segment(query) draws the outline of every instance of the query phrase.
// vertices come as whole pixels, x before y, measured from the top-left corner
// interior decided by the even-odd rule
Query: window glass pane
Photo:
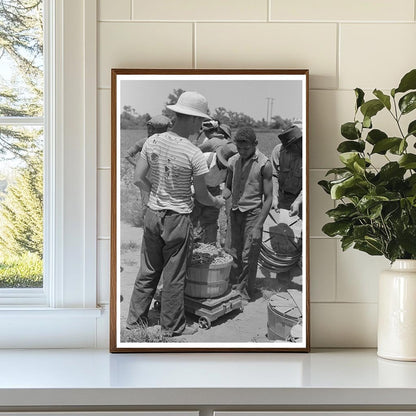
[[[43,115],[43,74],[44,70],[43,47],[43,2],[39,0],[0,0],[0,117],[9,116],[19,117]]]
[[[43,151],[44,147],[43,122],[44,68],[43,45],[43,0],[0,0],[0,289],[9,288],[37,288],[43,286]]]
[[[0,165],[0,288],[42,287],[43,283],[43,158],[43,128],[30,126],[26,127],[0,126],[0,136],[2,130],[6,130],[9,137],[16,137],[24,142],[19,144],[20,157],[9,151],[4,152],[0,155],[2,159]],[[23,143],[27,143],[26,149]]]

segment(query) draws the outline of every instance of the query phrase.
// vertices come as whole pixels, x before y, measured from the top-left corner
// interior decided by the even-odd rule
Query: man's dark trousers
[[[161,300],[161,306],[160,321],[163,335],[179,335],[185,328],[184,299],[184,291],[187,268],[190,263],[192,255],[193,233],[191,220],[189,214],[179,214],[170,210],[155,211],[148,208],[145,217],[144,231],[142,244],[140,269],[135,282],[130,304],[129,312],[126,326],[130,327],[137,323],[147,322],[147,317],[151,302],[155,293],[159,279],[163,280],[163,288]]]
[[[254,240],[252,234],[254,226],[257,224],[259,216],[261,212],[261,207],[244,212],[237,210],[231,210],[230,214],[231,230],[231,248],[230,252],[234,259],[234,265],[231,276],[231,281],[237,282],[237,290],[239,290],[244,298],[253,298],[255,290],[255,283],[257,272],[257,264],[260,252],[262,239],[262,232],[259,239]]]

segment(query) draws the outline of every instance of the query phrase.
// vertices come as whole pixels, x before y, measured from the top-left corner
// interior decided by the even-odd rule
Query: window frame
[[[96,304],[96,235],[97,205],[96,201],[97,175],[96,151],[97,145],[96,120],[96,50],[97,0],[44,0],[45,26],[45,127],[45,137],[53,137],[54,141],[45,139],[45,156],[44,167],[45,177],[44,234],[45,238],[44,289],[9,289],[0,295],[0,333],[8,335],[0,337],[0,347],[46,348],[61,347],[95,347],[105,326],[97,318],[104,318]]]

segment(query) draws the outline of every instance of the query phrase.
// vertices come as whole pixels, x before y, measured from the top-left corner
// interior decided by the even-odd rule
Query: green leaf
[[[379,141],[375,144],[371,153],[374,154],[385,154],[387,150],[391,149],[394,146],[399,146],[402,140],[402,139],[394,137],[389,137]]]
[[[319,184],[325,192],[329,194],[330,194],[330,185],[329,181],[323,180],[322,180],[318,182],[318,186]]]
[[[372,124],[371,117],[370,117],[366,115],[365,117],[364,115],[363,124],[362,122],[363,128],[372,128]]]
[[[371,226],[369,225],[359,225],[354,227],[353,232],[352,234],[356,241],[359,240],[364,240],[366,236],[373,233],[373,230]]]
[[[365,212],[379,203],[384,201],[388,201],[389,200],[387,197],[379,195],[364,195],[361,199],[357,205],[357,210],[358,208],[361,212]]]
[[[399,87],[395,90],[396,94],[397,92],[401,92],[403,93],[407,91],[412,89],[416,89],[416,69],[412,69],[411,71],[404,75],[400,82]]]
[[[348,196],[352,200],[354,195],[361,197],[369,191],[365,188],[368,187],[368,183],[361,179],[357,176],[351,176],[340,181],[334,184],[331,188],[331,199],[338,200],[344,196]]]
[[[325,224],[322,228],[322,231],[327,235],[331,237],[335,237],[337,235],[345,235],[348,231],[350,229],[351,225],[349,221],[338,221],[334,222]]]
[[[376,129],[370,130],[367,136],[366,141],[373,145],[374,145],[378,142],[388,137],[388,135],[384,132],[380,130]]]
[[[364,158],[363,160],[362,158],[360,159],[356,159],[358,160],[354,161],[353,166],[354,171],[360,174],[363,174],[365,171],[366,166],[366,162]]]
[[[416,120],[415,120],[411,122],[408,127],[408,135],[412,135],[416,137]]]
[[[416,227],[412,226],[413,227],[409,227],[402,232],[398,237],[398,241],[401,247],[406,251],[412,254],[416,254]]]
[[[400,143],[397,144],[391,147],[389,150],[392,154],[401,155],[403,154],[404,150],[406,150],[406,149],[408,145],[407,141],[404,139],[400,139]]]
[[[377,99],[373,99],[366,102],[361,106],[361,111],[365,118],[370,118],[376,115],[379,111],[383,109],[384,107],[383,103],[381,102]]]
[[[416,92],[411,92],[403,96],[399,101],[399,107],[401,111],[402,114],[406,114],[411,112],[412,111],[416,108]]]
[[[383,206],[380,202],[379,204],[377,204],[371,208],[370,209],[370,219],[374,220],[380,217],[382,212]]]
[[[385,108],[386,107],[389,111],[391,108],[391,103],[390,98],[389,96],[384,94],[381,90],[374,89],[373,94],[381,101]]]
[[[406,171],[405,169],[400,167],[399,163],[395,162],[390,162],[381,167],[381,168],[378,175],[382,181],[387,181],[394,177],[403,178],[404,175]]]
[[[387,253],[386,257],[390,260],[393,261],[397,259],[402,257],[402,251],[398,242],[397,239],[393,239],[388,243],[387,248]]]
[[[396,93],[396,89],[394,88],[392,89],[391,90],[390,95],[394,98]]]
[[[341,142],[337,148],[337,151],[341,153],[351,152],[352,151],[363,152],[365,149],[365,142],[361,140],[357,140],[359,141],[347,141]]]
[[[341,242],[341,246],[343,251],[347,250],[349,248],[353,245],[354,241],[354,238],[351,236],[347,236],[349,235],[342,237]]]
[[[414,154],[409,153],[404,155],[398,160],[399,166],[406,169],[416,169],[416,155]]]
[[[365,94],[363,90],[359,88],[355,88],[356,102],[356,111],[358,111],[358,110],[364,102],[364,98]]]
[[[355,140],[361,137],[360,132],[357,128],[356,126],[356,122],[348,122],[341,125],[341,135],[347,139],[350,140]]]
[[[347,166],[352,167],[355,161],[360,158],[359,154],[356,152],[346,152],[339,155],[339,157],[340,161]]]
[[[356,242],[354,246],[354,248],[367,253],[367,254],[377,256],[377,255],[381,255],[383,254],[381,250],[381,248],[374,247],[371,243],[371,245],[367,242]]]
[[[344,175],[346,173],[351,172],[351,169],[350,169],[346,167],[341,167],[343,168],[335,168],[331,169],[326,172],[326,176],[331,175],[329,174]]]
[[[336,220],[352,216],[357,213],[357,211],[354,205],[355,204],[350,203],[348,204],[340,204],[335,208],[327,211],[326,214],[330,217]]]

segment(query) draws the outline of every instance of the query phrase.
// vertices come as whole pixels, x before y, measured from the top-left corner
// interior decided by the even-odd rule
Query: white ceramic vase
[[[392,264],[390,269],[382,272],[379,279],[378,322],[378,356],[388,359],[406,361],[416,361],[416,260],[397,260]]]

